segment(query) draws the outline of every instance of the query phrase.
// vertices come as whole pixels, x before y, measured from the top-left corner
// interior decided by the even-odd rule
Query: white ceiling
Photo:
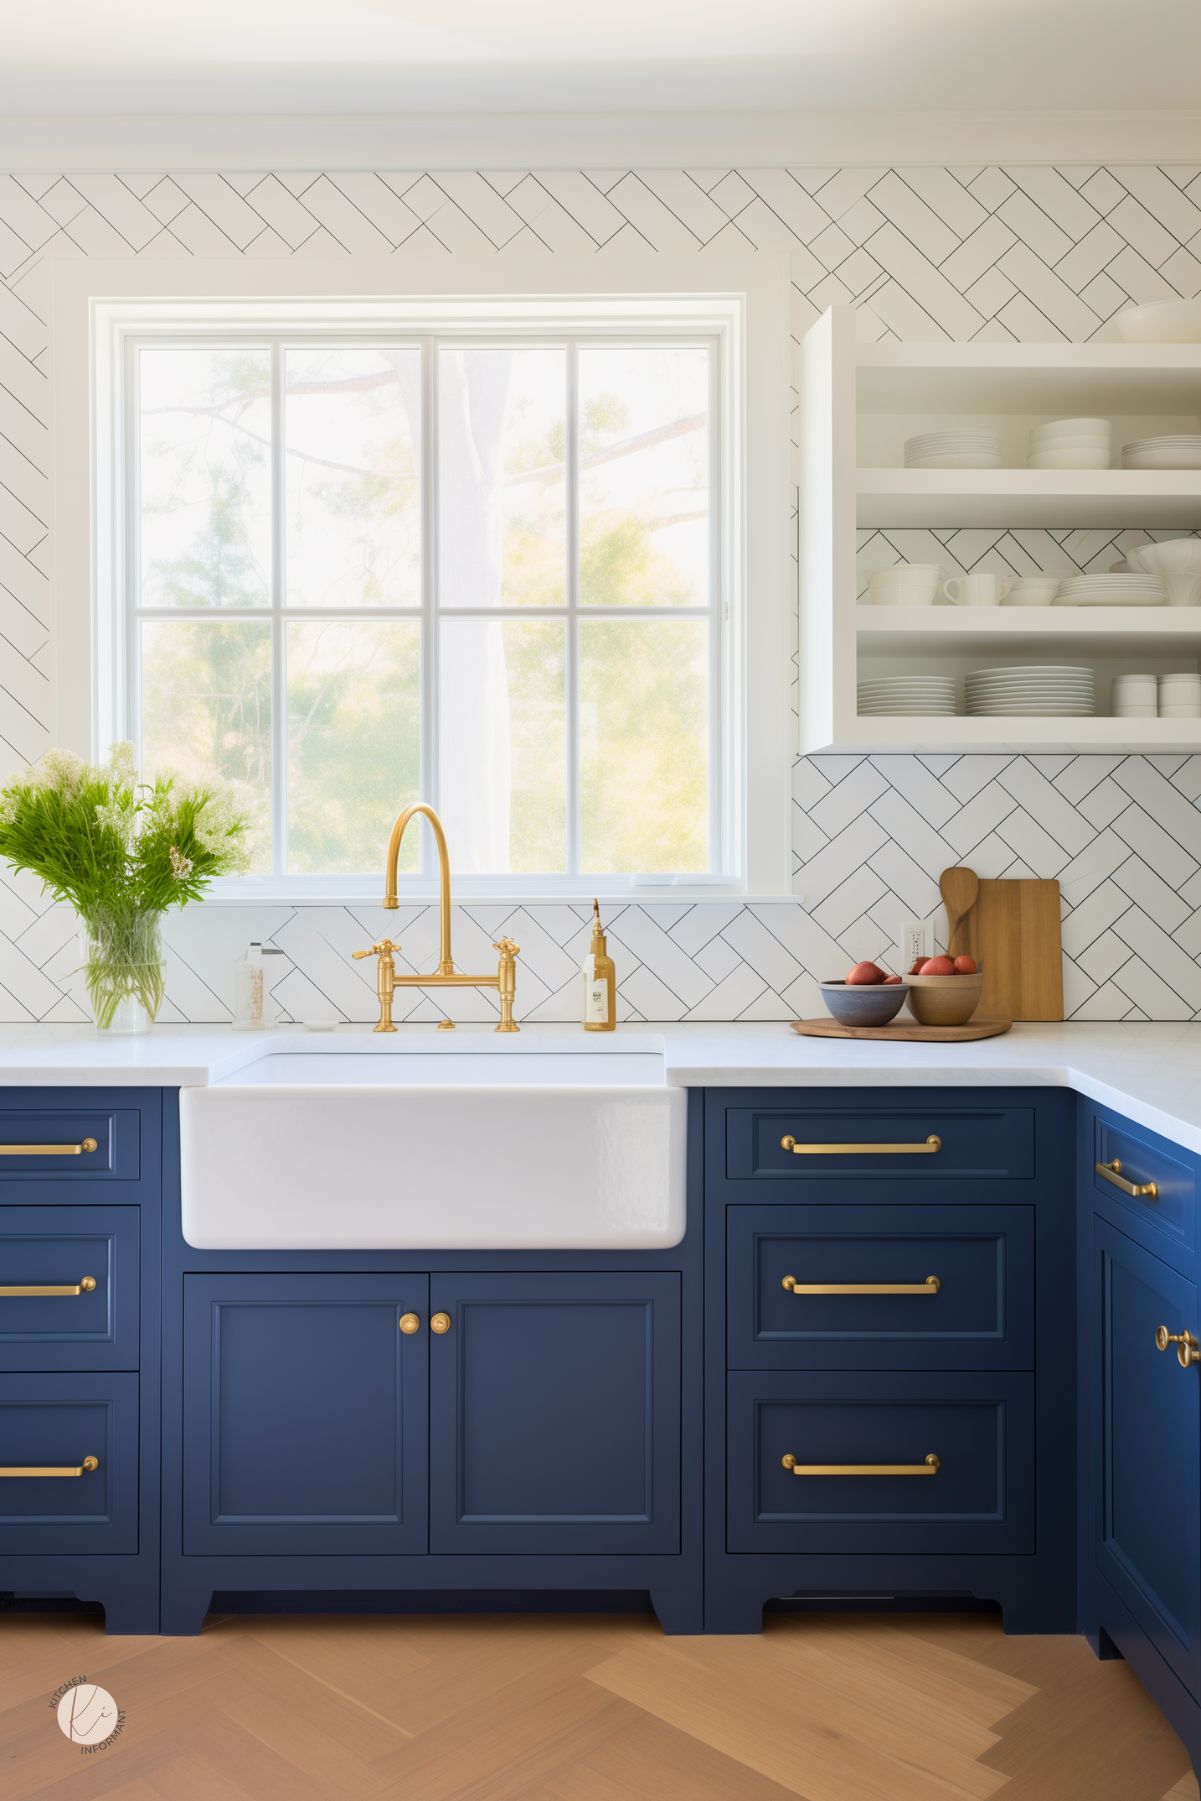
[[[1123,110],[1196,107],[1201,86],[1201,0],[830,0],[203,0],[37,0],[5,16],[0,113],[23,118],[71,115],[508,113],[738,110]]]

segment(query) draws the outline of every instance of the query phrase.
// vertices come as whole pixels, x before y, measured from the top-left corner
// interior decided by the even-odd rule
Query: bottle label
[[[585,995],[584,1024],[608,1024],[608,989],[605,977],[595,974],[595,959],[591,955],[586,959],[584,969]]]

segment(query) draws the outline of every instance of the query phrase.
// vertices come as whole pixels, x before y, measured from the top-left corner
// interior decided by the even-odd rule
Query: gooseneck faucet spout
[[[377,991],[380,1002],[380,1017],[375,1032],[395,1032],[391,1015],[395,990],[402,987],[491,987],[497,991],[500,1013],[497,1032],[512,1033],[520,1030],[513,1017],[516,988],[516,961],[521,947],[505,936],[492,946],[500,954],[496,975],[461,974],[454,967],[451,944],[451,902],[449,857],[445,834],[437,812],[428,804],[419,802],[407,807],[398,817],[390,834],[386,856],[384,909],[396,910],[400,904],[397,891],[399,854],[405,831],[414,816],[420,814],[428,820],[438,853],[440,885],[440,956],[437,970],[429,976],[398,974],[394,954],[399,947],[390,938],[378,942],[369,949],[352,953],[355,959],[378,956]],[[454,1022],[447,1017],[440,1022],[439,1030],[454,1030]]]
[[[385,891],[382,906],[388,910],[396,910],[399,905],[397,890],[399,853],[406,829],[415,815],[422,815],[427,819],[434,837],[439,861],[440,903],[440,960],[437,974],[443,975],[455,974],[451,951],[451,903],[449,858],[446,838],[440,819],[432,807],[420,801],[404,809],[394,823],[389,839],[386,856]]]

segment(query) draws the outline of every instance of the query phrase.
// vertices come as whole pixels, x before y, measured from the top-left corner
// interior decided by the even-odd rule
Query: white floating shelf
[[[1201,721],[1130,720],[1107,717],[1075,718],[1041,717],[1016,718],[881,716],[862,718],[851,716],[837,736],[836,749],[866,752],[886,750],[939,753],[998,752],[1109,752],[1134,753],[1201,752]]]
[[[1197,529],[1201,526],[1201,471],[1037,471],[1026,469],[976,470],[925,470],[861,467],[856,474],[856,516],[859,527],[944,527],[967,526],[1038,527],[1081,527],[1096,526]]]
[[[1161,653],[1180,645],[1189,645],[1196,656],[1201,640],[1201,607],[1124,608],[1112,607],[887,607],[867,604],[854,608],[855,630],[875,648],[935,640],[969,649],[982,648],[987,640],[1012,645],[1030,640],[1043,649],[1047,640],[1126,641],[1132,650],[1142,645]]]
[[[1062,416],[1196,412],[1201,406],[1201,346],[1104,343],[1070,344],[888,343],[855,346],[859,410],[871,413],[1008,413]]]

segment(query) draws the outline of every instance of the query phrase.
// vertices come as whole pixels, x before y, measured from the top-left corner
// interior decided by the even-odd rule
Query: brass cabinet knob
[[[418,1332],[421,1323],[419,1315],[414,1312],[406,1312],[400,1316],[398,1323],[400,1332],[406,1335],[412,1335]]]
[[[1155,1340],[1157,1349],[1161,1352],[1166,1352],[1171,1344],[1177,1346],[1177,1359],[1181,1367],[1186,1370],[1192,1365],[1201,1361],[1201,1345],[1196,1338],[1187,1328],[1178,1334],[1171,1334],[1165,1325],[1161,1325],[1156,1329]]]
[[[430,1317],[430,1330],[439,1335],[447,1334],[451,1327],[451,1318],[446,1312],[437,1312]]]

